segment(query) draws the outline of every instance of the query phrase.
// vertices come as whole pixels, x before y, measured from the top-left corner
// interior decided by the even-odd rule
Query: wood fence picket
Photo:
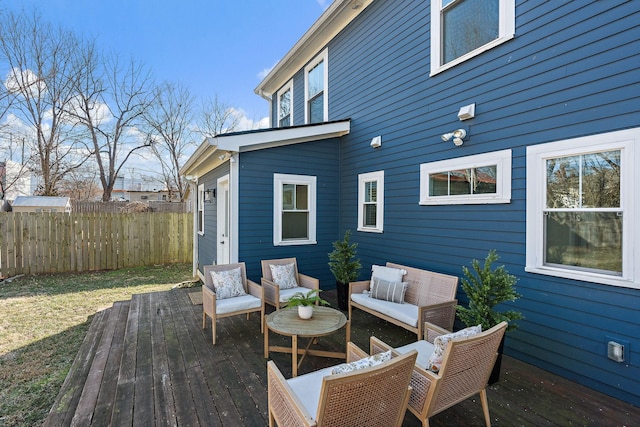
[[[192,246],[193,240],[192,223],[194,217],[189,213],[23,213],[10,212],[0,214],[0,278],[7,278],[22,274],[40,274],[107,270],[146,265],[172,263],[188,263],[192,261]]]

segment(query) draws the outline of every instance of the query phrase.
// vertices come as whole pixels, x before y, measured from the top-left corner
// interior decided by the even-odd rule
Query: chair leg
[[[206,327],[206,314],[203,309],[202,322],[202,329],[205,329]]]
[[[486,392],[486,388],[480,391],[480,393],[481,403],[484,415],[486,427],[491,427],[491,421],[489,413],[488,401]]]
[[[212,337],[213,345],[217,344],[216,343],[216,319],[212,318]]]

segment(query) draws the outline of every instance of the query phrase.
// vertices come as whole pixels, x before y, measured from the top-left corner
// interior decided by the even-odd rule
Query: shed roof
[[[38,207],[42,206],[61,207],[65,207],[71,202],[69,197],[41,196],[18,196],[14,201],[12,205],[15,207]]]

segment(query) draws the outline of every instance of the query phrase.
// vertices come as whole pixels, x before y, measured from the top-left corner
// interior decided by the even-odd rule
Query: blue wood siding
[[[385,170],[384,234],[354,232],[353,240],[359,243],[359,255],[364,266],[361,278],[368,277],[370,265],[390,261],[461,276],[461,265],[469,265],[472,259],[482,259],[495,247],[509,272],[519,277],[518,289],[524,298],[511,305],[525,314],[518,330],[508,335],[507,353],[636,405],[640,405],[640,291],[525,273],[526,146],[640,126],[640,42],[640,1],[555,2],[539,1],[516,1],[516,38],[430,78],[429,1],[375,2],[329,44],[329,120],[351,118],[351,132],[341,141],[339,231],[357,228],[357,174]],[[513,149],[512,203],[501,205],[471,205],[419,206],[419,165],[423,163],[505,149]],[[630,342],[628,362],[618,364],[606,358],[607,336]],[[467,129],[469,136],[460,148],[441,141],[440,135],[460,127]],[[476,102],[476,118],[461,123],[457,117],[459,107]],[[268,205],[263,218],[243,218],[246,224],[257,220],[271,223],[271,209]],[[295,86],[296,124],[304,96]],[[382,135],[382,147],[375,150],[368,146],[374,136]],[[259,238],[270,244],[270,234]],[[263,247],[263,241],[253,243],[255,247]],[[298,146],[296,156],[303,153]]]
[[[297,257],[299,272],[321,279],[321,288],[330,288],[336,284],[328,268],[328,254],[332,249],[331,243],[338,238],[338,210],[339,206],[338,189],[339,170],[338,165],[339,139],[320,141],[242,153],[240,157],[241,174],[239,181],[239,191],[241,195],[239,209],[239,259],[246,263],[248,277],[259,283],[261,275],[260,260],[293,257]],[[274,173],[317,176],[317,245],[273,246],[273,187]]]
[[[217,254],[217,199],[213,198],[210,202],[204,202],[204,235],[197,235],[198,241],[198,270],[203,271],[203,266],[212,264],[216,262]],[[229,174],[229,167],[227,162],[218,168],[206,174],[199,180],[199,184],[204,184],[205,190],[210,189],[215,189],[217,186],[217,179],[223,176]]]

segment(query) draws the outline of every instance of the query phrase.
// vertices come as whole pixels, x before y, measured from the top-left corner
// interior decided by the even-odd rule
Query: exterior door
[[[230,229],[229,218],[230,214],[229,187],[229,177],[228,175],[218,179],[216,192],[217,212],[217,264],[229,264],[230,260]]]

